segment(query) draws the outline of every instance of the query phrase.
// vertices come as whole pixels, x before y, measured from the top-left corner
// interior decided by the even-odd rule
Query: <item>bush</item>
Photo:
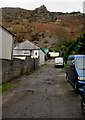
[[[77,38],[77,39],[72,41],[68,41],[67,43],[67,41],[63,43],[60,47],[63,52],[64,56],[63,55],[65,63],[67,62],[67,59],[69,55],[78,54],[85,54],[84,48],[85,46],[85,35],[83,35],[78,37]]]

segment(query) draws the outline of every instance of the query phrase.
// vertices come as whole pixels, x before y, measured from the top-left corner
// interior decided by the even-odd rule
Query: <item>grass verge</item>
[[[16,81],[10,81],[5,83],[1,85],[0,86],[0,93],[3,93],[4,92],[16,84]],[[29,75],[33,73],[34,72],[36,72],[34,71],[39,69],[39,66],[38,68],[30,70],[30,71],[25,73],[25,75]],[[16,78],[18,78],[17,76]]]
[[[10,87],[14,86],[15,83],[12,81],[11,82],[7,82],[1,85],[0,86],[0,93],[2,93],[9,89]]]

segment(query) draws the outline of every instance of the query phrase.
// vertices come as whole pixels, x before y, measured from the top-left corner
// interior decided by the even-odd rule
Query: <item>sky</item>
[[[48,11],[53,12],[70,12],[77,11],[75,12],[80,11],[82,14],[84,10],[83,4],[84,0],[0,0],[0,8],[5,7],[18,7],[23,8],[29,10],[34,10],[36,8],[40,7],[41,5],[45,5]]]

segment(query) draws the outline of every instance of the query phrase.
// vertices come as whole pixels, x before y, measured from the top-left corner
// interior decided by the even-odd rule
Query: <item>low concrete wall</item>
[[[0,62],[2,62],[2,70],[0,70],[0,72],[2,75],[2,83],[0,80],[0,84],[3,83],[4,83],[13,79],[25,73],[30,71],[39,67],[39,59],[36,59],[26,58],[26,60],[22,60],[14,58],[13,60],[7,60],[5,59],[1,60],[0,58]]]

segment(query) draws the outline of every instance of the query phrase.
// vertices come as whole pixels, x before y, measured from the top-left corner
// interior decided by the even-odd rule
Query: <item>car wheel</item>
[[[81,107],[84,114],[85,114],[85,103],[84,98],[82,98],[81,103]]]
[[[75,92],[77,93],[78,91],[77,82],[75,82],[74,87]]]
[[[66,76],[67,82],[69,82],[67,73]]]

